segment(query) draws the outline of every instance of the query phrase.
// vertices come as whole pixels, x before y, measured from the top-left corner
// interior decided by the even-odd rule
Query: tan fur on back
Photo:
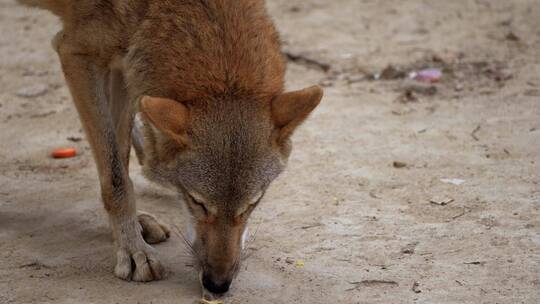
[[[278,36],[265,11],[263,1],[253,0],[209,0],[207,1],[153,1],[150,5],[147,16],[133,36],[127,59],[129,63],[128,78],[130,85],[143,85],[144,91],[138,94],[165,96],[174,99],[199,101],[211,98],[234,97],[238,99],[269,97],[277,96],[283,88],[284,62],[280,51]],[[158,18],[161,22],[150,22]]]
[[[264,1],[258,0],[198,0],[192,1],[130,0],[110,1],[96,0],[76,1],[62,0],[54,5],[56,11],[60,10],[66,14],[60,16],[64,24],[64,34],[78,42],[85,52],[99,56],[105,64],[127,55],[124,62],[128,73],[127,81],[133,95],[152,95],[165,96],[176,100],[195,99],[201,100],[210,96],[228,95],[233,96],[275,96],[283,90],[284,61],[280,51],[279,38],[265,10]]]

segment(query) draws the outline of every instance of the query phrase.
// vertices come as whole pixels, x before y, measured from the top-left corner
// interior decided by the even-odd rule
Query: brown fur
[[[143,162],[144,174],[154,180],[173,187],[184,196],[187,208],[192,216],[196,237],[191,245],[200,264],[205,287],[221,293],[226,290],[238,266],[241,248],[242,237],[249,215],[270,183],[284,169],[290,150],[290,135],[317,105],[322,97],[322,91],[318,86],[283,94],[285,63],[280,50],[279,38],[261,0],[193,0],[189,1],[133,0],[67,0],[55,1],[21,0],[20,2],[45,8],[60,16],[64,27],[52,42],[59,55],[65,76],[93,151],[100,176],[103,202],[109,214],[117,245],[116,275],[122,278],[146,281],[160,278],[162,269],[152,249],[142,238],[141,231],[152,242],[165,240],[169,230],[148,214],[140,215],[137,221],[132,185],[127,172],[134,114],[141,110],[145,137],[144,151],[137,151]],[[137,148],[142,141],[136,137]]]

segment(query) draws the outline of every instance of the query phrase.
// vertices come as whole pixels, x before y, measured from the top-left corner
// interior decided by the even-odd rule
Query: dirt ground
[[[319,82],[325,86],[325,99],[309,121],[294,135],[295,148],[287,171],[272,185],[264,201],[252,217],[251,231],[259,230],[232,290],[223,300],[229,303],[540,303],[540,6],[537,0],[478,0],[474,1],[376,0],[272,0],[267,4],[283,36],[284,48],[290,59],[287,81],[291,90]],[[96,170],[49,39],[60,28],[57,19],[48,13],[19,7],[12,0],[0,0],[0,263],[0,303],[193,303],[200,295],[199,281],[181,240],[173,235],[170,241],[156,246],[168,271],[165,280],[143,284],[122,281],[114,277],[112,244],[105,213],[99,200]],[[140,209],[152,212],[168,223],[183,227],[183,214],[175,194],[146,182],[136,164],[131,168]],[[432,87],[406,79],[409,72],[428,67],[443,69],[443,79]],[[79,157],[60,161],[49,158],[52,148],[75,145],[81,152]],[[296,267],[296,260],[304,260],[304,267]],[[453,184],[440,179],[460,179]]]

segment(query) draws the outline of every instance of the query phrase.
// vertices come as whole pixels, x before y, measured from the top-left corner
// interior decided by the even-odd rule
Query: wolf
[[[285,61],[281,51],[279,36],[266,10],[264,0],[17,0],[23,4],[48,10],[61,18],[62,28],[51,41],[59,57],[63,73],[90,145],[98,171],[102,200],[109,217],[115,243],[116,265],[113,272],[121,279],[139,281],[159,280],[163,275],[163,268],[151,244],[167,240],[170,233],[167,227],[150,214],[137,212],[133,188],[129,175],[129,150],[134,147],[146,177],[176,190],[179,195],[178,206],[187,209],[192,233],[187,242],[197,262],[202,285],[207,290],[218,295],[227,292],[238,269],[249,216],[261,201],[269,184],[284,170],[291,151],[291,135],[321,101],[324,92],[318,85],[295,91],[284,92]]]

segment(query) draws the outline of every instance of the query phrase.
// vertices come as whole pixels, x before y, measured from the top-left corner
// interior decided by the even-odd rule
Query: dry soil
[[[271,186],[263,203],[252,216],[251,227],[258,232],[248,248],[249,256],[224,303],[540,303],[540,3],[536,0],[433,0],[335,0],[272,0],[267,6],[283,36],[284,48],[290,60],[286,83],[291,90],[319,82],[325,86],[325,97],[320,107],[294,137],[295,148],[287,171]],[[156,246],[168,271],[165,280],[145,284],[121,281],[113,276],[114,254],[106,217],[99,200],[95,168],[55,54],[48,43],[60,24],[50,13],[20,7],[10,0],[0,0],[0,303],[193,303],[200,295],[199,282],[181,240],[173,235],[169,241]],[[133,165],[131,173],[135,182],[139,208],[153,213],[169,224],[183,226],[182,202],[173,194],[142,179],[139,166]],[[444,76],[432,89],[406,79],[409,72],[428,67],[442,68]],[[76,159],[56,160],[49,158],[52,148],[75,145],[81,153]],[[440,179],[459,179],[465,182],[456,185]],[[296,267],[296,260],[304,260],[304,267]]]

